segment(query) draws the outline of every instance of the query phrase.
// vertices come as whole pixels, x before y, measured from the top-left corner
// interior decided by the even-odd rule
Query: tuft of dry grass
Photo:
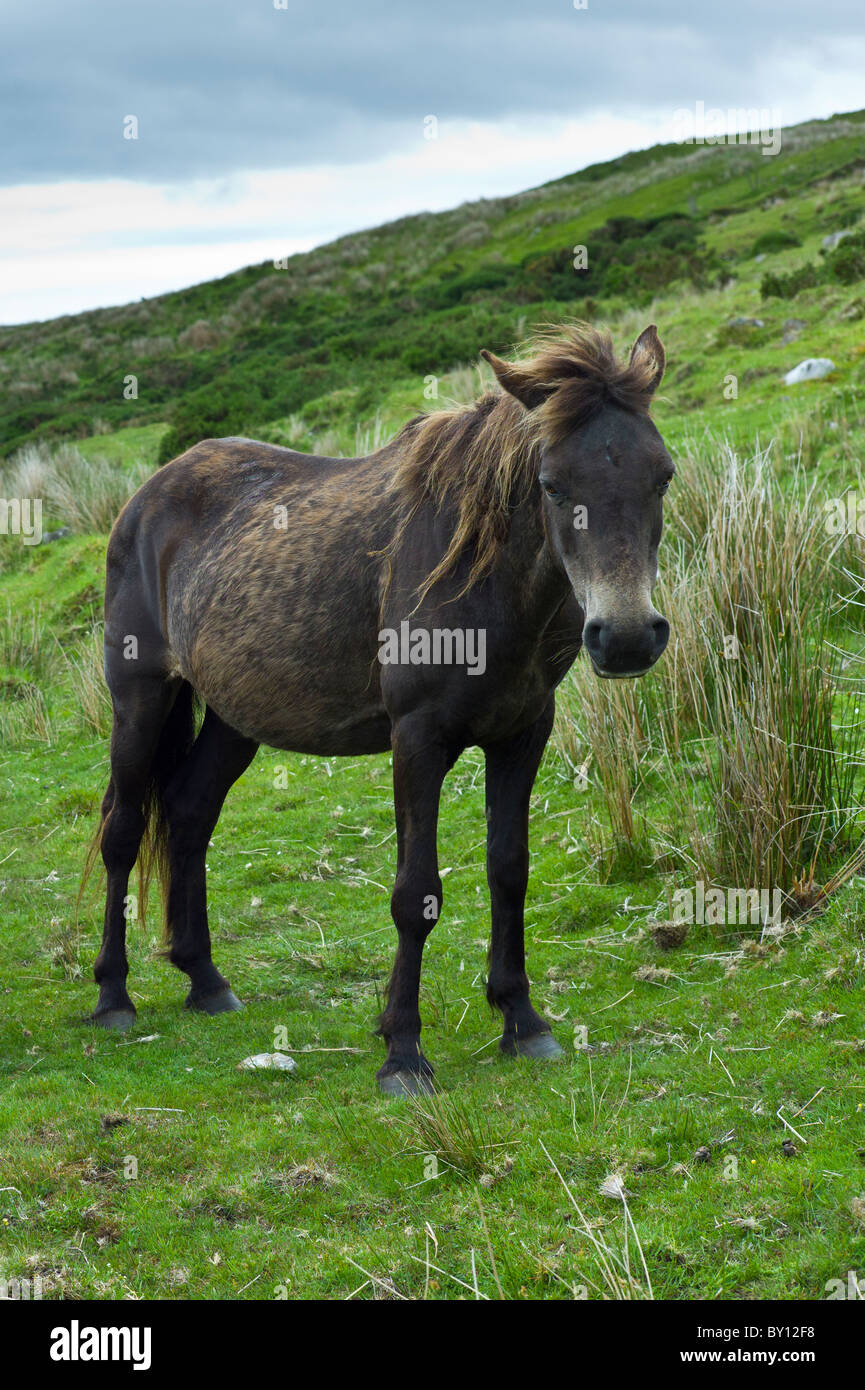
[[[380,412],[378,410],[370,424],[364,425],[358,422],[355,432],[355,454],[359,457],[371,454],[382,448],[389,438],[392,432],[388,427]]]
[[[0,699],[0,740],[3,744],[16,745],[32,740],[48,744],[53,742],[55,735],[54,725],[45,696],[39,687],[28,682],[22,682],[15,687],[13,699]]]
[[[46,945],[46,951],[53,965],[58,967],[67,981],[73,981],[81,978],[83,973],[79,959],[80,947],[80,934],[76,923],[67,923],[58,918],[52,918],[50,925],[51,929]]]
[[[40,682],[49,677],[52,671],[56,649],[56,642],[38,607],[31,609],[23,614],[14,611],[8,603],[4,612],[0,614],[0,667],[21,673],[34,682]]]

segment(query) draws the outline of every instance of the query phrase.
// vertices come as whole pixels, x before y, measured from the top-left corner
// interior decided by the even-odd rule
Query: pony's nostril
[[[594,619],[587,622],[584,627],[583,638],[585,645],[592,654],[597,654],[602,648],[602,641],[603,625],[601,621]]]
[[[670,631],[670,626],[668,621],[662,617],[658,617],[652,624],[655,642],[655,651],[658,656],[665,648],[669,639]]]

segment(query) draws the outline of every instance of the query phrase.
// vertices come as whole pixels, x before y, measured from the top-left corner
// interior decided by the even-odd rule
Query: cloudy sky
[[[865,106],[865,27],[860,0],[726,0],[717,6],[684,0],[165,0],[0,0],[0,323],[22,322],[118,303],[185,286],[412,212],[442,209],[472,198],[514,192],[626,151],[675,137],[676,112],[696,107],[765,109],[784,125]]]

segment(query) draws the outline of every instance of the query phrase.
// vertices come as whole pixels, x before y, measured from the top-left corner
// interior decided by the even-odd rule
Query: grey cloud
[[[496,120],[544,115],[579,117],[600,108],[619,114],[673,109],[700,99],[713,106],[783,106],[783,93],[765,85],[773,60],[799,52],[818,66],[828,43],[862,37],[857,0],[828,0],[818,8],[809,0],[733,0],[712,8],[674,0],[590,0],[587,11],[575,11],[569,0],[414,0],[327,0],[327,4],[290,1],[288,11],[273,10],[273,0],[86,0],[78,7],[52,0],[27,5],[4,0],[0,4],[0,182],[9,183],[71,178],[133,177],[161,181],[226,174],[234,170],[365,160],[422,139],[422,118]],[[140,119],[140,139],[122,140],[121,119],[131,113]]]

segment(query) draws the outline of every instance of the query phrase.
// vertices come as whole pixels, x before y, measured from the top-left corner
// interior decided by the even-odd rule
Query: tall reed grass
[[[64,443],[53,447],[43,442],[25,445],[0,472],[0,496],[42,499],[44,518],[82,534],[105,533],[110,531],[118,514],[127,501],[152,472],[152,467],[139,459],[124,467],[102,457],[85,458],[74,445]]]

